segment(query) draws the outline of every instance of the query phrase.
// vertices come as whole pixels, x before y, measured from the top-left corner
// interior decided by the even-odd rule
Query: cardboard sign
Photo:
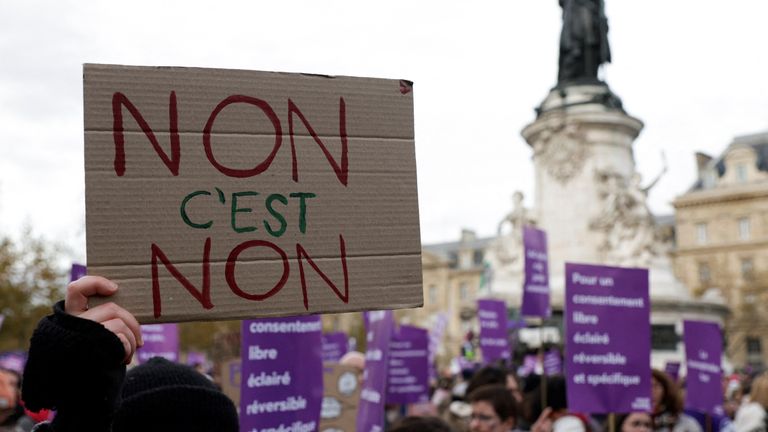
[[[221,386],[223,393],[233,400],[236,406],[240,407],[240,395],[242,363],[240,358],[232,358],[221,363],[219,367],[219,383]]]
[[[279,430],[310,431],[318,429],[323,392],[323,382],[321,352],[322,324],[319,316],[305,316],[242,321],[242,336],[241,349],[242,367],[240,411],[240,429],[244,431],[259,430]]]
[[[546,232],[529,226],[523,226],[524,263],[524,282],[521,315],[547,318],[551,317],[550,294],[548,267],[547,241]]]
[[[352,366],[342,365],[335,363],[324,363],[323,368],[324,395],[321,412],[320,431],[354,432],[355,428],[361,387],[359,374],[362,372]]]
[[[172,323],[166,324],[156,324],[142,325],[141,330],[142,338],[144,342],[144,346],[138,348],[136,352],[139,363],[144,363],[153,357],[162,357],[170,361],[179,362],[180,347],[179,332],[178,324]]]
[[[507,322],[508,318],[506,305],[504,301],[491,299],[482,299],[478,301],[478,317],[480,329],[480,348],[482,352],[484,363],[490,363],[500,359],[510,359],[510,354],[509,339],[507,329]]]
[[[388,308],[409,308],[422,306],[421,263],[414,138],[412,85],[407,81],[195,68],[86,65],[84,69],[86,210],[89,272],[111,278],[122,287],[117,295],[110,298],[133,313],[142,323],[282,316]]]
[[[647,269],[623,268],[566,263],[566,297],[565,301],[567,402],[569,409],[577,412],[596,413],[647,411],[651,410],[650,317],[649,286]]]
[[[723,397],[721,360],[722,354],[722,335],[719,325],[713,322],[690,321],[686,320],[684,324],[684,340],[685,346],[687,375],[686,382],[687,388],[685,400],[685,408],[711,414],[722,414]]]

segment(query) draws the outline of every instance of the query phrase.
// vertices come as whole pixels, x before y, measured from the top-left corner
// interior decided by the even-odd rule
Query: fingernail
[[[117,290],[118,286],[115,282],[110,280],[109,283],[110,287],[114,290]]]

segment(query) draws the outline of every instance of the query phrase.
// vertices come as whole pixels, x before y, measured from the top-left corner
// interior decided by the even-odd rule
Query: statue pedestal
[[[548,233],[550,280],[553,291],[553,306],[562,307],[564,262],[607,264],[603,235],[592,228],[596,221],[612,210],[601,196],[604,179],[601,173],[614,173],[612,180],[618,181],[616,189],[624,188],[635,172],[632,144],[644,125],[641,121],[624,113],[618,98],[604,85],[577,85],[552,89],[539,108],[538,118],[523,129],[522,134],[534,151],[533,160],[535,171],[535,217],[539,226]]]

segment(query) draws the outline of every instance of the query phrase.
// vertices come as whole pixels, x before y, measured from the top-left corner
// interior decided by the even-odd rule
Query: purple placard
[[[432,328],[429,332],[429,357],[428,361],[429,365],[429,375],[430,379],[437,379],[438,375],[435,362],[437,352],[441,344],[448,321],[448,315],[444,312],[439,312],[435,318],[435,321]]]
[[[722,347],[722,334],[718,324],[712,322],[684,321],[684,338],[686,357],[686,366],[687,370],[685,408],[699,411],[710,414],[722,414],[723,394],[721,385],[722,371],[721,367]]]
[[[545,318],[551,317],[550,292],[548,270],[547,237],[544,231],[528,226],[523,226],[524,261],[524,279],[521,315]]]
[[[480,299],[478,302],[478,317],[480,328],[480,348],[483,355],[483,359],[485,363],[490,363],[499,359],[510,359],[510,350],[507,329],[507,310],[505,302],[501,300],[487,299]]]
[[[70,282],[75,281],[79,279],[87,274],[87,270],[86,266],[80,264],[74,263],[73,263],[71,268],[70,281]]]
[[[346,333],[342,332],[333,332],[333,333],[322,334],[322,358],[323,362],[339,362],[342,356],[348,352],[348,337]]]
[[[142,338],[145,344],[137,350],[139,364],[144,363],[153,357],[162,357],[170,361],[179,362],[179,333],[178,324],[174,323],[168,324],[156,324],[142,325],[141,330]]]
[[[186,364],[191,366],[200,365],[207,366],[207,362],[208,364],[206,353],[202,352],[191,351],[187,353],[186,360]]]
[[[27,358],[27,354],[23,352],[6,352],[0,354],[0,367],[5,369],[12,370],[21,374],[23,373],[26,364]]]
[[[599,413],[646,411],[651,410],[650,313],[648,271],[644,269],[609,267],[566,263],[566,299],[565,303],[566,347],[567,397],[569,409],[576,412]]]
[[[392,404],[408,404],[429,402],[428,349],[429,338],[427,330],[416,327],[402,325],[391,337],[389,348],[389,355],[386,402]]]
[[[557,375],[562,374],[562,362],[561,355],[559,350],[554,348],[545,352],[543,362],[543,370],[546,375]]]
[[[672,379],[675,382],[679,381],[680,362],[668,361],[665,365],[665,371]]]
[[[232,362],[229,366],[229,382],[231,386],[239,386],[241,383],[242,362]]]
[[[384,409],[387,381],[387,376],[389,353],[389,344],[393,330],[394,322],[392,311],[373,311],[365,313],[367,347],[364,380],[361,391],[355,430],[361,432],[378,432],[384,430]]]
[[[519,367],[517,372],[518,376],[522,377],[526,377],[536,371],[538,362],[538,356],[535,354],[529,354],[524,356],[523,360],[523,364]]]
[[[251,320],[246,320],[242,322],[240,425],[240,431],[264,430],[307,431],[318,429],[323,391],[323,375],[321,354],[322,324],[319,315]]]

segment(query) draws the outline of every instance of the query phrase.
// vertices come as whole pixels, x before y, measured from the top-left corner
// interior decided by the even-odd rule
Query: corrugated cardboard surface
[[[324,363],[324,403],[328,403],[325,399],[330,398],[330,404],[340,409],[326,410],[326,413],[332,413],[337,415],[325,417],[321,415],[319,431],[336,431],[351,432],[355,431],[360,393],[362,386],[359,379],[360,371],[354,367],[333,363]],[[350,385],[350,376],[354,376],[357,384],[353,390]]]
[[[244,318],[414,307],[422,305],[420,245],[413,121],[413,92],[406,81],[215,69],[86,65],[84,71],[87,248],[89,273],[110,277],[122,287],[114,300],[132,312],[142,323]],[[259,301],[236,296],[225,277],[227,258],[238,245],[253,240],[268,241],[287,256],[287,281],[277,294]],[[286,272],[281,255],[270,247],[250,247],[240,253],[232,274],[240,290],[249,295],[269,293]],[[178,175],[172,175],[128,108],[119,105],[124,128],[125,172],[119,176],[115,169],[116,149],[113,97],[118,92],[124,95],[147,122],[167,158],[171,158],[170,93],[175,92],[180,155]],[[204,309],[158,259],[157,268],[161,316],[155,318],[152,288],[152,247],[153,243],[198,291],[202,289],[204,244],[210,238],[211,309]],[[215,162],[230,169],[251,170],[277,148],[269,168],[257,175],[240,178],[224,175],[207,157],[202,134],[214,108],[233,94],[259,99],[271,109],[281,126],[281,145],[277,147],[275,127],[261,107],[244,102],[223,107],[211,126],[210,151]],[[298,115],[292,115],[298,180],[292,178],[292,151],[289,130],[289,99],[296,105],[337,164],[341,164],[340,107],[343,98],[348,146],[348,179],[344,185]],[[343,237],[349,284],[349,302],[342,301],[307,261],[302,259],[308,294],[308,309],[304,306],[297,249],[298,244],[343,294],[344,281],[340,242]],[[272,207],[285,217],[285,232],[277,238],[266,230],[264,220],[276,231],[281,224],[266,208],[265,199],[274,193],[286,197],[288,205],[275,200]],[[293,193],[312,193],[316,196],[305,199],[306,232],[299,230],[300,199],[288,197]],[[232,224],[233,193],[259,193],[255,196],[239,194],[235,223],[236,228],[255,227],[254,231],[237,233]],[[186,214],[192,224],[212,223],[209,229],[193,228],[182,219],[181,203],[193,192],[201,192],[187,201]]]

